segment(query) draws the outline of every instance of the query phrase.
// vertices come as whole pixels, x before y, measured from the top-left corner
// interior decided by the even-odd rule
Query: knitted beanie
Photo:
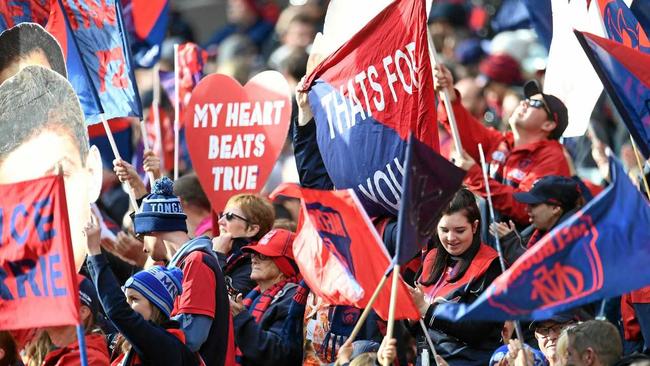
[[[143,270],[135,274],[127,280],[123,288],[124,291],[130,287],[141,294],[146,298],[164,314],[169,317],[173,307],[175,297],[182,293],[182,280],[183,274],[181,270],[175,267],[168,268],[161,266],[154,266],[146,270]]]
[[[180,199],[173,194],[173,183],[167,176],[155,181],[152,189],[152,193],[145,197],[134,218],[134,226],[136,234],[145,234],[153,232],[165,232],[182,231],[187,232],[186,217],[181,206]]]

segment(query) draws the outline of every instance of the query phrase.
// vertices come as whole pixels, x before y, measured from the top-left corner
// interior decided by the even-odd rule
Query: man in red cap
[[[568,125],[568,114],[564,103],[554,96],[542,93],[539,84],[535,81],[528,81],[524,87],[525,98],[515,110],[509,120],[512,131],[504,133],[484,126],[478,121],[461,105],[459,96],[453,88],[453,79],[448,69],[442,65],[437,65],[434,71],[434,85],[437,90],[447,89],[450,95],[464,152],[461,156],[452,156],[452,161],[468,172],[464,183],[475,193],[485,197],[486,189],[480,165],[476,163],[479,159],[478,143],[482,144],[489,168],[490,177],[489,182],[492,199],[495,208],[501,216],[500,221],[509,218],[522,227],[528,224],[527,205],[514,199],[514,193],[529,191],[535,181],[546,175],[570,176],[570,171],[561,145],[558,140]],[[441,102],[438,111],[438,119],[449,131],[450,127],[445,106]]]
[[[235,340],[241,353],[241,365],[302,365],[302,342],[298,342],[287,333],[285,324],[288,318],[289,310],[298,289],[299,275],[298,268],[293,258],[292,245],[296,235],[288,230],[276,229],[270,231],[254,245],[243,247],[242,251],[252,253],[252,264],[251,279],[258,284],[242,301],[241,295],[230,301],[235,333]]]

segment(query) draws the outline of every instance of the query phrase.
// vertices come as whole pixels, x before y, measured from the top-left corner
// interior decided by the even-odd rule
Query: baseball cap
[[[87,306],[95,317],[101,312],[101,307],[99,299],[95,288],[91,280],[81,274],[77,274],[77,280],[79,292],[79,296],[81,305]]]
[[[547,107],[551,117],[556,123],[556,128],[550,133],[549,137],[556,139],[560,138],[568,125],[568,112],[564,103],[558,98],[552,95],[542,93],[539,83],[535,80],[529,80],[524,86],[524,94],[527,99],[537,94],[541,94],[544,102]]]
[[[273,229],[263,236],[256,244],[243,247],[241,251],[251,253],[257,253],[271,258],[281,271],[288,276],[294,276],[298,271],[294,259],[292,247],[296,234],[288,230],[282,229]]]
[[[514,198],[519,202],[532,205],[544,203],[560,206],[566,211],[574,208],[580,195],[580,190],[576,181],[570,178],[561,176],[547,176],[537,180],[528,192],[519,192],[514,194]]]

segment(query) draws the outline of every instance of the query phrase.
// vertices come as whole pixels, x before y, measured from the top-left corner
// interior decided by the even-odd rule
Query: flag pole
[[[78,341],[80,353],[81,366],[88,366],[87,355],[85,340],[84,328],[82,324],[77,324],[76,326],[76,330]]]
[[[160,115],[159,111],[160,101],[160,76],[159,71],[160,67],[158,63],[153,66],[153,99],[152,104],[154,124],[155,133],[156,133],[154,145],[153,147],[158,147],[159,151],[156,151],[160,159],[161,163],[161,169],[165,166],[164,161],[164,153],[162,143],[162,131],[160,121]]]
[[[482,146],[479,142],[478,146],[480,157],[481,169],[483,174],[484,182],[486,189],[487,198],[490,216],[489,219],[491,226],[495,221],[495,217],[494,210],[492,202],[488,176],[487,165]],[[499,258],[499,262],[501,267],[502,272],[506,272],[506,267],[501,245],[499,235],[495,235],[495,244],[498,254]],[[520,321],[516,320],[514,321],[517,338],[524,344],[523,332],[521,326]],[[524,353],[524,357],[526,357],[525,352]]]
[[[105,118],[103,114],[100,114],[100,118],[105,130],[107,136],[112,150],[116,159],[122,160],[121,156],[118,150],[108,123]],[[134,210],[138,210],[138,205],[135,197],[133,188],[131,186],[128,181],[124,183],[128,186],[128,193],[130,202]]]
[[[387,280],[394,268],[392,262],[389,267],[377,286],[374,292],[368,302],[366,306],[350,335],[347,339],[345,343],[351,343],[355,340],[371,310],[373,305],[387,281]]]
[[[648,198],[650,199],[650,189],[648,183],[648,182],[643,171],[643,164],[642,164],[640,156],[641,156],[637,146],[634,139],[630,133],[630,138],[635,155],[638,168],[640,172]]]
[[[150,150],[150,148],[148,142],[147,133],[144,121],[140,121],[141,132],[143,141],[143,143],[145,150]],[[151,186],[152,188],[155,180],[155,179],[152,172],[148,171],[147,174]]]
[[[439,92],[445,106],[447,112],[448,118],[456,151],[459,156],[462,156],[462,145],[458,130],[455,116],[449,94],[448,90],[446,88]],[[430,33],[427,26],[427,35],[429,54],[431,65],[432,70],[439,62],[437,55],[437,51],[434,44]]]
[[[400,267],[399,263],[396,263],[393,268],[392,272],[392,276],[391,295],[389,305],[389,312],[387,328],[386,334],[386,338],[390,339],[393,338],[394,327],[395,317],[395,310],[397,293],[397,289],[398,283],[400,276]],[[385,366],[389,366],[388,361],[382,365]]]
[[[174,180],[177,181],[179,173],[178,171],[179,159],[179,140],[180,98],[180,79],[179,58],[178,51],[179,45],[174,43],[174,69],[175,91],[175,105],[174,128]]]

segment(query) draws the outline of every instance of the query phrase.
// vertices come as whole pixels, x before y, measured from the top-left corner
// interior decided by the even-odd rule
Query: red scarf
[[[262,293],[259,286],[255,287],[246,297],[243,301],[244,306],[246,307],[254,318],[257,324],[259,324],[265,312],[269,307],[276,296],[288,283],[298,283],[301,279],[297,276],[293,276],[273,285],[273,286]],[[251,307],[255,301],[255,305],[251,310]]]

